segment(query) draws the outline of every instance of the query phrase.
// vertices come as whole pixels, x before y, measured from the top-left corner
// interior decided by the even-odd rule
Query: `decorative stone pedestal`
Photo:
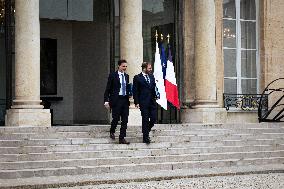
[[[6,126],[39,126],[50,127],[51,125],[51,117],[50,110],[48,109],[8,109],[6,113],[5,120]]]
[[[181,119],[182,123],[226,123],[227,117],[227,111],[223,108],[198,108],[196,109],[182,109],[181,112]]]

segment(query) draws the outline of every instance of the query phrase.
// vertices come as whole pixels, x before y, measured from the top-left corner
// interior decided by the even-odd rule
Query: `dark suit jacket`
[[[107,84],[104,95],[104,102],[109,102],[110,106],[111,107],[115,106],[117,101],[118,101],[119,94],[121,86],[120,80],[119,77],[118,71],[114,72],[109,74],[109,75]],[[125,73],[126,87],[126,94],[129,100],[130,89],[129,80],[129,75]],[[128,105],[130,104],[128,100]]]
[[[154,76],[151,73],[149,76],[150,80],[150,84],[148,83],[142,73],[141,73],[137,75],[135,75],[133,81],[133,96],[135,105],[139,104],[141,108],[141,106],[155,106],[156,93],[155,89],[156,85]]]

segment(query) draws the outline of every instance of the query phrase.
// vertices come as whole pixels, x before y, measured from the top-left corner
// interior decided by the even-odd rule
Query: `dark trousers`
[[[121,117],[121,125],[119,139],[124,139],[122,138],[126,137],[126,132],[128,120],[129,110],[129,102],[128,97],[119,97],[115,105],[115,106],[112,107],[112,119],[110,132],[112,133],[116,133],[115,132],[118,122],[120,119]]]
[[[142,119],[142,128],[143,138],[145,139],[149,137],[149,133],[154,125],[156,121],[156,107],[155,105],[151,105],[145,106],[141,105],[140,108]]]

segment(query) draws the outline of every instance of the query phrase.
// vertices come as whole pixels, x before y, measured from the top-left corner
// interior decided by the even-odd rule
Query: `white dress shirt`
[[[150,83],[150,79],[149,75],[143,72],[142,73],[142,74],[147,82],[148,83]],[[149,80],[148,82],[147,77],[147,75]]]

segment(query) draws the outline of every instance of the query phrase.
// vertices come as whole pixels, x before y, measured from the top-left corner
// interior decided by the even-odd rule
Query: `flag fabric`
[[[154,75],[156,82],[156,87],[158,91],[159,95],[158,99],[156,101],[160,106],[166,110],[167,110],[167,101],[165,89],[164,82],[162,67],[160,54],[159,53],[159,49],[157,41],[156,44],[155,60],[154,65]]]
[[[166,97],[169,102],[177,108],[180,109],[180,107],[178,95],[178,88],[177,86],[175,74],[174,67],[172,59],[171,50],[169,45],[168,50],[168,59],[167,63],[165,81],[165,85]]]
[[[162,44],[161,42],[160,46],[161,52],[161,59],[162,69],[163,75],[163,79],[165,79],[166,73],[167,63],[167,59],[165,51],[165,49]]]

